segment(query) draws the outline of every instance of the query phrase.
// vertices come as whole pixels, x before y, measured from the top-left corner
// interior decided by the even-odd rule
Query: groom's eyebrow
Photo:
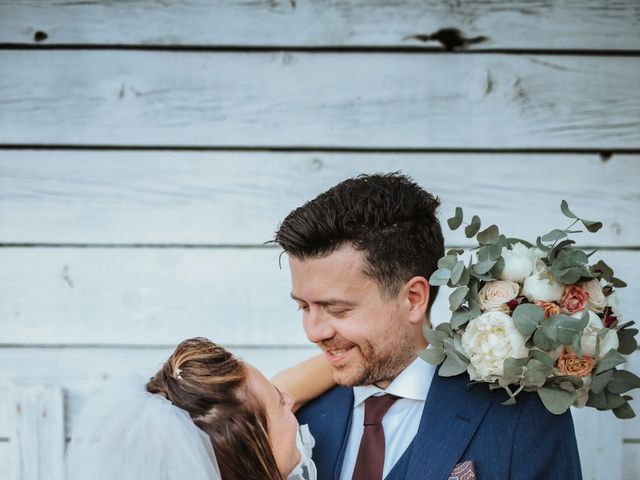
[[[342,299],[337,299],[329,298],[329,299],[318,301],[310,302],[322,306],[330,306],[334,305],[347,306],[356,306],[357,303]],[[301,302],[307,303],[307,301],[300,298],[291,293],[290,295],[292,299],[296,301]]]

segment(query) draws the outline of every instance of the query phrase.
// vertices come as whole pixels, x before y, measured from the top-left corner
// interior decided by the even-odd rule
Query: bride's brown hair
[[[278,469],[268,436],[268,420],[264,405],[247,390],[247,370],[243,363],[223,348],[205,338],[193,338],[181,342],[159,371],[146,385],[148,392],[161,395],[178,407],[188,412],[195,424],[210,437],[223,480],[284,480]]]

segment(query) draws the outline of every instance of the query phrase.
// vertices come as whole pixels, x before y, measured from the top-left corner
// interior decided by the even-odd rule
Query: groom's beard
[[[360,344],[356,344],[340,337],[336,337],[318,344],[324,350],[355,349],[350,354],[351,356],[346,364],[332,367],[333,377],[337,384],[349,387],[390,382],[416,357],[416,350],[415,341],[409,332],[403,331],[399,336],[380,341],[375,346],[369,339]]]

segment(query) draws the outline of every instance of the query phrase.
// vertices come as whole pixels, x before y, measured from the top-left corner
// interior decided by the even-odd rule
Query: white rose
[[[616,293],[614,292],[608,296],[606,297],[607,301],[607,306],[611,307],[613,314],[618,320],[619,322],[622,318],[622,315],[620,309],[619,303],[619,299]]]
[[[501,280],[505,280],[522,283],[526,277],[530,276],[534,269],[537,260],[537,256],[534,248],[527,248],[523,243],[515,243],[510,250],[505,247],[502,248],[501,255],[505,263],[504,267],[500,275]]]
[[[515,326],[512,318],[504,313],[495,311],[490,311],[482,314],[469,322],[461,338],[462,345],[470,360],[468,370],[471,380],[492,381],[503,375],[503,363],[506,358],[526,358],[529,352],[525,345],[527,339]]]
[[[519,292],[519,286],[517,283],[510,281],[492,281],[485,284],[478,293],[478,298],[482,309],[486,311],[493,310],[505,311],[505,304],[511,300],[515,299]],[[509,309],[507,306],[506,312],[508,313]]]
[[[560,300],[564,292],[564,285],[556,282],[546,267],[542,262],[538,262],[532,275],[525,279],[522,291],[522,294],[532,301],[555,302]]]
[[[603,292],[603,289],[600,283],[596,278],[591,280],[580,285],[589,295],[588,302],[588,308],[598,313],[602,313],[607,304],[607,300]]]
[[[588,309],[589,321],[583,332],[581,339],[581,346],[582,354],[594,357],[596,352],[596,347],[598,339],[598,334],[604,327],[602,321],[597,314]],[[617,349],[619,345],[617,331],[609,329],[605,335],[600,341],[599,359],[602,359],[611,348]],[[581,311],[571,315],[577,318],[581,317],[584,311]]]

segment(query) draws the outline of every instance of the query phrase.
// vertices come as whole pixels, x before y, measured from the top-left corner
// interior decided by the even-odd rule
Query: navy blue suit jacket
[[[417,434],[407,449],[387,476],[385,480],[446,480],[456,464],[468,460],[474,461],[478,480],[534,480],[570,480],[582,478],[573,424],[570,412],[560,415],[554,415],[547,411],[535,393],[522,392],[518,396],[516,405],[507,406],[500,404],[507,398],[502,389],[491,391],[483,384],[470,385],[466,374],[449,378],[439,377],[436,372],[432,381]],[[298,411],[298,419],[301,424],[308,423],[317,443],[312,454],[318,470],[318,480],[338,480],[340,474],[353,408],[353,389],[344,387],[336,387]]]

